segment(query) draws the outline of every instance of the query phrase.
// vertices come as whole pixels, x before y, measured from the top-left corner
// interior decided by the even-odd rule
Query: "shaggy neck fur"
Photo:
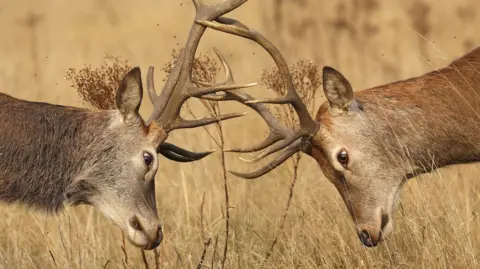
[[[92,157],[96,154],[93,150],[108,126],[110,115],[108,111],[95,112],[83,109],[20,100],[0,93],[0,200],[7,202],[18,202],[36,208],[48,211],[57,211],[61,209],[63,203],[67,198],[74,203],[86,202],[86,197],[96,191],[94,187],[83,181],[75,182],[76,178],[86,163],[92,161]]]
[[[364,107],[364,117],[371,127],[370,137],[376,137],[376,144],[403,161],[410,162],[420,172],[427,172],[433,169],[452,164],[475,162],[480,160],[480,47],[465,56],[453,62],[448,67],[419,77],[393,83],[355,93],[355,97]]]

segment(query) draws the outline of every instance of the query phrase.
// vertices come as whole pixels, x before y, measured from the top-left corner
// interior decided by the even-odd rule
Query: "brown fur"
[[[480,130],[480,48],[477,49],[457,60],[447,67],[438,71],[431,72],[419,77],[380,86],[370,89],[355,92],[355,99],[362,104],[364,109],[363,113],[371,122],[371,128],[368,132],[376,138],[378,144],[388,144],[387,148],[400,156],[408,149],[410,160],[416,160],[417,164],[425,162],[430,163],[434,157],[436,167],[441,167],[449,164],[473,162],[480,160],[480,142],[477,135]],[[317,114],[317,118],[326,129],[331,124],[332,120],[324,109]],[[454,147],[445,145],[455,145]]]

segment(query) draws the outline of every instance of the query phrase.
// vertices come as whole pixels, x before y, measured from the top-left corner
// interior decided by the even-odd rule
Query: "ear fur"
[[[139,67],[135,67],[127,73],[123,79],[116,93],[116,103],[117,109],[123,116],[125,120],[131,120],[136,119],[140,117],[139,112],[140,105],[143,97],[143,88],[142,84],[140,68]]]
[[[353,90],[350,83],[348,81],[341,73],[329,66],[325,66],[323,69],[323,87],[325,95],[330,105],[330,109],[339,112],[344,112],[348,110],[353,101]]]

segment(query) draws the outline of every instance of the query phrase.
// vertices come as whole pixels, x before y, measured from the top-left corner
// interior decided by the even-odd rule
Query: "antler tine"
[[[259,177],[269,172],[279,166],[289,158],[296,153],[303,150],[304,145],[300,139],[299,139],[293,143],[286,148],[279,156],[268,164],[262,167],[256,171],[249,173],[242,173],[234,171],[227,171],[230,173],[243,178],[248,179],[254,179]]]
[[[166,157],[172,160],[179,162],[188,162],[200,160],[214,152],[214,150],[212,151],[200,152],[192,152],[176,146],[176,145],[167,142],[163,142],[159,147],[157,150],[158,152],[163,154]]]
[[[171,73],[166,82],[162,92],[159,96],[155,93],[153,79],[153,69],[149,70],[147,77],[149,96],[154,106],[154,110],[147,122],[148,124],[153,121],[160,125],[167,133],[175,129],[196,127],[213,123],[222,120],[237,117],[244,114],[234,114],[222,115],[216,118],[212,118],[190,121],[185,120],[180,117],[180,109],[184,102],[191,97],[198,97],[202,95],[225,91],[250,87],[256,85],[252,83],[248,84],[211,85],[206,88],[200,88],[196,87],[192,80],[192,73],[194,58],[200,41],[207,27],[193,23],[186,43],[176,61]],[[195,20],[211,21],[235,9],[248,0],[232,0],[213,5],[208,5],[203,3],[199,0],[192,0],[196,9],[196,13]]]
[[[236,148],[225,150],[227,152],[254,152],[262,150],[287,137],[293,135],[293,131],[285,127],[282,123],[278,122],[265,105],[258,103],[248,103],[249,100],[253,100],[253,97],[240,90],[227,91],[224,96],[200,96],[201,99],[220,101],[237,101],[245,104],[255,111],[267,122],[270,129],[270,132],[266,139],[254,146],[249,148]],[[223,67],[225,75],[225,78],[223,82],[218,84],[227,83],[235,84],[232,70],[228,63],[218,49],[213,48]]]
[[[243,88],[247,88],[252,87],[257,85],[257,83],[249,83],[249,84],[229,85],[223,85],[213,86],[205,88],[200,89],[200,90],[196,88],[190,88],[189,90],[190,96],[195,97],[199,97],[203,95],[206,95],[222,91],[226,91],[238,89]]]
[[[216,84],[217,85],[223,85],[228,83],[233,84],[235,84],[233,80],[233,74],[230,67],[222,55],[217,48],[213,47],[213,50],[219,59],[222,65],[223,69],[225,73],[225,77],[222,82],[218,82],[214,84],[200,81],[195,81],[196,84],[199,84],[206,87],[211,87]],[[202,96],[202,99],[214,101],[221,101],[226,99],[213,99],[203,98]]]
[[[236,175],[245,178],[250,179],[258,177],[270,171],[281,164],[296,152],[301,151],[305,151],[311,148],[310,138],[316,133],[319,127],[318,123],[313,120],[303,102],[296,91],[293,82],[287,63],[282,55],[275,45],[259,33],[249,28],[240,22],[233,19],[221,17],[215,21],[195,20],[199,24],[220,31],[249,39],[257,43],[265,49],[270,55],[276,64],[282,79],[286,88],[286,92],[284,96],[275,99],[255,100],[250,96],[239,90],[227,92],[223,99],[228,100],[236,100],[254,109],[262,116],[269,126],[272,132],[265,141],[254,147],[250,150],[255,151],[262,150],[270,146],[273,146],[267,149],[251,160],[247,160],[247,162],[256,162],[274,153],[286,149],[274,160],[254,173],[246,173],[230,172]],[[262,103],[279,104],[291,104],[298,115],[300,127],[297,131],[290,130],[276,120],[274,116],[263,106],[259,107]],[[235,149],[230,151],[243,152],[247,152],[247,149]]]
[[[251,163],[255,163],[270,155],[283,149],[289,146],[302,136],[298,135],[293,135],[295,136],[291,136],[279,141],[280,142],[276,143],[271,147],[262,152],[252,159],[248,160],[249,159],[242,159],[246,162]]]
[[[193,128],[211,124],[214,123],[225,120],[240,117],[246,115],[246,113],[229,113],[231,114],[227,114],[221,115],[217,117],[207,117],[199,119],[193,120],[182,120],[177,122],[173,124],[171,128],[174,129]]]
[[[217,48],[213,47],[213,49],[214,51],[221,63],[224,71],[225,72],[225,76],[224,81],[219,83],[220,85],[228,83],[234,84],[233,73],[228,63],[220,52]]]
[[[150,66],[147,73],[147,91],[149,98],[153,105],[158,98],[155,88],[153,77],[154,73],[154,67],[152,66]]]
[[[196,22],[207,27],[220,31],[231,34],[243,37],[254,41],[264,48],[270,55],[276,64],[278,68],[283,81],[287,90],[286,93],[283,97],[277,99],[255,100],[249,100],[248,103],[291,104],[297,113],[299,117],[300,124],[302,127],[316,129],[318,124],[311,118],[307,109],[298,95],[295,89],[291,75],[287,64],[284,58],[278,49],[267,39],[259,33],[249,28],[240,22],[234,19],[222,17],[217,19],[216,21],[203,21],[197,20]]]
[[[176,85],[174,85],[179,78],[181,69],[181,64],[176,63],[172,69],[167,81],[164,86],[163,90],[161,92],[160,96],[157,95],[154,84],[154,67],[150,65],[147,75],[147,91],[151,102],[155,109],[159,109],[157,112],[153,112],[150,118],[147,122],[150,123],[152,119],[152,116],[156,113],[161,113],[167,102],[170,97],[171,92],[165,89],[171,89]],[[179,53],[178,59],[182,59],[184,50],[182,48]]]

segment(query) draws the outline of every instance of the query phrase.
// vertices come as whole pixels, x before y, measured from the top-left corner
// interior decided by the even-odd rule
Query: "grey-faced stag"
[[[116,109],[98,111],[22,100],[0,93],[0,200],[11,203],[16,202],[47,211],[59,212],[65,203],[93,205],[122,229],[133,244],[144,249],[152,249],[160,245],[163,235],[157,214],[154,179],[158,168],[157,152],[174,161],[187,162],[201,159],[212,152],[194,153],[165,142],[171,130],[197,127],[240,116],[244,114],[231,114],[196,120],[186,120],[180,117],[181,106],[188,98],[251,86],[255,84],[237,85],[224,80],[221,84],[198,88],[192,80],[192,66],[196,50],[206,27],[193,22],[186,43],[159,97],[155,91],[153,81],[153,68],[149,69],[147,80],[148,95],[155,109],[145,122],[139,113],[143,92],[140,68],[134,68],[125,76],[116,93]],[[214,5],[205,5],[195,0],[196,19],[210,21],[238,7],[245,0],[236,0]]]
[[[210,28],[246,38],[258,43],[271,55],[279,70],[286,92],[285,96],[273,99],[255,100],[239,90],[229,92],[224,96],[210,98],[214,100],[236,100],[249,106],[260,114],[270,128],[270,134],[263,142],[252,147],[232,149],[233,152],[261,152],[249,162],[257,162],[274,153],[280,152],[276,158],[264,167],[252,173],[231,172],[241,177],[249,179],[260,177],[277,167],[295,153],[303,152],[314,158],[327,178],[332,182],[342,197],[355,224],[360,239],[365,246],[374,247],[393,231],[393,215],[402,185],[411,177],[448,165],[480,161],[480,67],[480,48],[475,49],[444,68],[413,78],[359,91],[353,92],[352,86],[342,74],[328,66],[323,68],[323,89],[327,99],[319,109],[315,119],[311,117],[296,91],[287,63],[277,48],[261,34],[235,20],[222,17],[213,22],[203,21],[197,22]],[[287,128],[268,111],[263,104],[290,104],[299,116],[299,127],[295,130]]]

